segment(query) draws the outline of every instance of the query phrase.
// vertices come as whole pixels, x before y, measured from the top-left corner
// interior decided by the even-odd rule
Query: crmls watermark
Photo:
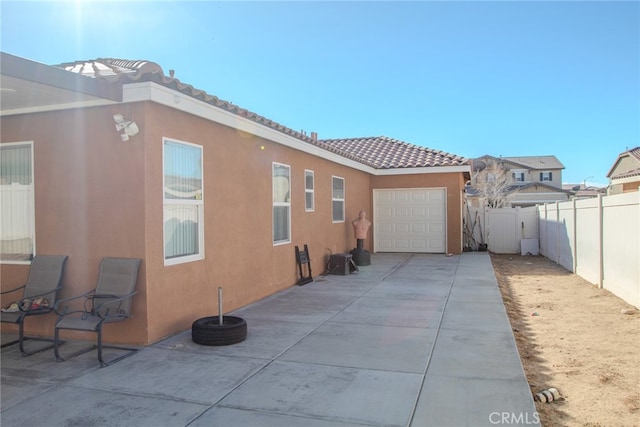
[[[491,424],[498,425],[540,425],[540,420],[539,416],[537,412],[529,413],[497,412],[492,412],[489,416],[489,420]]]

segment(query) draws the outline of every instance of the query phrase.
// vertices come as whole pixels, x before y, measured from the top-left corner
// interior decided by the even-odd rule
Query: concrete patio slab
[[[479,301],[472,302],[464,299],[460,300],[450,299],[447,305],[442,321],[441,328],[448,329],[468,330],[480,332],[489,331],[500,331],[511,335],[511,328],[503,305],[501,301]]]
[[[267,427],[299,426],[304,427],[362,427],[363,424],[346,423],[321,419],[298,416],[294,416],[278,414],[273,414],[265,412],[258,412],[251,410],[245,410],[216,406],[205,413],[188,426],[191,427],[209,427],[213,426],[236,427],[248,427],[252,426]]]
[[[123,426],[159,427],[186,426],[208,407],[169,399],[162,399],[141,395],[135,395],[95,389],[89,390],[77,387],[63,386],[43,393],[7,410],[2,412],[2,426],[45,426],[58,427],[81,426]]]
[[[367,425],[404,426],[408,423],[422,380],[422,375],[406,373],[358,369],[276,361],[241,386],[221,402],[221,406],[322,419],[341,422],[356,423]]]
[[[401,372],[424,373],[431,349],[435,340],[437,329],[432,329],[409,327],[397,327],[356,324],[346,324],[342,322],[327,322],[281,356],[279,360],[326,365]],[[362,357],[363,352],[369,356]]]
[[[146,348],[139,353],[116,364],[73,380],[68,384],[79,387],[131,394],[136,394],[187,401],[196,403],[212,405],[264,366],[264,361],[250,358],[228,357],[171,351],[154,348]]]
[[[437,345],[433,352],[429,366],[428,374],[501,380],[506,379],[514,380],[525,376],[522,367],[512,335],[507,332],[500,332],[488,331],[480,333],[472,330],[455,330],[442,329],[439,331]]]
[[[291,347],[315,329],[317,325],[313,323],[294,322],[285,320],[266,319],[252,316],[248,311],[243,316],[248,325],[247,332],[247,339],[237,344],[229,346],[205,346],[194,343],[191,338],[191,331],[185,331],[154,346],[158,348],[194,353],[213,354],[220,356],[234,356],[273,360],[285,350]]]
[[[1,417],[3,426],[186,426],[335,427],[371,426],[456,427],[504,424],[539,426],[531,392],[524,374],[489,257],[487,253],[467,253],[457,256],[414,254],[372,254],[372,266],[362,267],[357,274],[316,276],[313,283],[292,287],[231,313],[248,321],[247,340],[229,347],[202,346],[192,343],[190,329],[146,347],[134,355],[105,368],[99,368],[95,351],[58,363],[50,350],[23,358],[15,346],[2,348],[0,369],[2,385]],[[65,355],[89,343],[69,341],[61,349]]]
[[[345,324],[363,324],[385,326],[403,326],[423,328],[438,328],[440,323],[445,304],[444,298],[425,298],[412,300],[403,298],[395,299],[363,296],[332,318],[332,321],[341,322]]]
[[[519,380],[502,380],[429,375],[426,380],[411,423],[410,427],[439,426],[459,426],[492,427],[498,425],[539,426],[539,419],[535,408],[523,407],[522,403],[530,399],[531,395],[528,387]]]

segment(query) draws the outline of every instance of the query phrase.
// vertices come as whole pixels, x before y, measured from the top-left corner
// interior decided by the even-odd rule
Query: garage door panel
[[[394,230],[396,234],[409,233],[411,232],[411,224],[405,223],[398,223],[396,224],[395,225],[395,230]]]
[[[440,234],[444,232],[445,230],[444,226],[441,224],[428,224],[427,227],[426,232],[433,234]]]
[[[411,192],[407,191],[399,191],[394,193],[394,195],[391,199],[395,201],[397,203],[410,202],[411,200]]]
[[[427,252],[429,248],[426,245],[424,240],[413,240],[412,242],[411,249],[412,249],[416,252]]]
[[[429,214],[425,215],[432,219],[444,220],[444,213],[442,209],[443,208],[441,208],[432,207],[428,209],[428,213]]]
[[[389,234],[393,233],[393,224],[385,223],[381,224],[377,224],[376,226],[379,230],[382,236],[383,235],[388,233]]]
[[[413,224],[411,225],[411,229],[412,233],[424,233],[428,231],[428,229],[427,224],[423,223],[419,224]]]
[[[393,245],[396,250],[399,251],[407,250],[411,248],[409,239],[394,239],[394,243]]]
[[[393,193],[389,192],[383,192],[385,193],[381,193],[377,194],[377,196],[376,200],[379,201],[383,202],[386,201],[388,202],[393,201],[394,195]]]
[[[410,189],[374,190],[374,211],[377,215],[374,219],[374,241],[376,252],[418,252],[443,253],[446,249],[446,222],[445,189],[423,188],[425,189]]]
[[[411,210],[411,216],[414,217],[426,217],[430,209],[428,209],[424,207],[412,207]]]

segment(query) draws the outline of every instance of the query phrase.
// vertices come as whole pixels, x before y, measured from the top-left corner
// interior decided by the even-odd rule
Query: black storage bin
[[[344,253],[340,253],[338,254],[334,254],[330,256],[328,271],[329,274],[346,275],[351,273],[352,255]]]

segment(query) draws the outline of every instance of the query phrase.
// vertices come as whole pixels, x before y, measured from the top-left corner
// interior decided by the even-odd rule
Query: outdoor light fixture
[[[120,135],[123,142],[129,140],[129,137],[134,136],[139,133],[139,128],[135,122],[124,119],[123,114],[115,114],[113,117],[116,124],[115,126],[117,131],[122,131],[124,132]]]

